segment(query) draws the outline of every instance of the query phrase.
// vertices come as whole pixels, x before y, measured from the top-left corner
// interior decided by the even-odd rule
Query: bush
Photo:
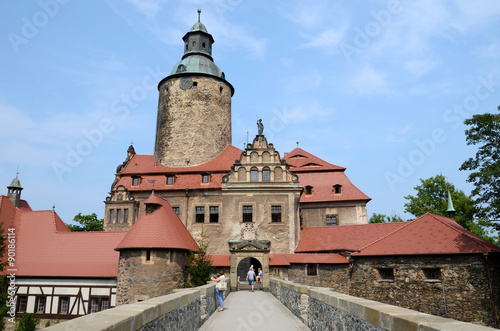
[[[15,330],[16,331],[32,331],[36,330],[36,326],[37,326],[40,320],[40,319],[33,314],[29,313],[23,313],[18,319],[18,324]]]

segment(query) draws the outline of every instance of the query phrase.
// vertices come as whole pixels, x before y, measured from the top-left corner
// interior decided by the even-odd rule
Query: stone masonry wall
[[[203,163],[213,158],[222,152],[231,142],[231,90],[228,84],[214,78],[203,76],[190,76],[192,77],[173,78],[164,81],[159,88],[159,98],[156,137],[155,150],[154,154],[159,162],[166,166],[186,166],[188,158],[192,165]],[[185,85],[186,80],[191,80],[191,88]],[[185,89],[180,88],[182,80]],[[196,88],[193,83],[197,83]]]
[[[349,294],[431,314],[484,325],[493,326],[493,321],[488,276],[484,256],[476,254],[470,254],[458,257],[432,256],[357,258],[354,265],[351,281]],[[379,268],[389,268],[394,270],[394,279],[382,279],[379,273]],[[428,267],[439,271],[439,279],[427,279],[425,272]]]
[[[145,250],[125,250],[120,252],[119,266],[117,280],[117,305],[132,303],[171,293],[173,289],[179,288],[184,285],[184,278],[185,252],[170,250],[151,249],[151,258],[149,263],[145,261]]]
[[[300,317],[312,331],[330,330],[343,331],[350,331],[354,330],[371,331],[385,330],[392,331],[433,331],[456,330],[479,331],[494,330],[494,329],[475,324],[462,322],[446,318],[426,314],[412,310],[335,292],[328,288],[312,287],[272,278],[269,291],[283,304],[291,309],[295,309],[298,297],[307,297],[307,300],[301,300],[307,311],[306,318],[302,314]],[[288,305],[290,301],[294,304]]]
[[[288,269],[288,280],[308,286],[327,287],[338,292],[347,294],[349,290],[348,288],[349,268],[348,264],[319,264],[317,270],[317,276],[308,276],[306,271],[307,267],[305,264],[292,264]]]

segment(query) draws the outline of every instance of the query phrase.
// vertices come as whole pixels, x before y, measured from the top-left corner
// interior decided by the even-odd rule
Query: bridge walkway
[[[297,330],[310,330],[304,323],[294,315],[270,293],[257,290],[250,292],[246,290],[231,292],[224,302],[224,311],[220,312],[214,312],[211,317],[207,320],[199,330],[204,331],[213,330],[220,331],[231,330],[229,331],[282,330],[292,331]]]

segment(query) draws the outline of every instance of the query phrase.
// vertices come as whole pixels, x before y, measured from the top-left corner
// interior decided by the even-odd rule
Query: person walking
[[[255,271],[254,273],[253,267],[251,267],[247,274],[246,279],[249,283],[249,290],[250,292],[254,292],[254,284],[256,276]]]
[[[219,302],[219,307],[216,312],[220,312],[224,310],[224,304],[223,291],[221,290],[219,290],[219,283],[221,282],[225,282],[226,279],[224,273],[225,275],[224,270],[220,270],[219,273],[218,277],[212,276],[211,279],[212,281],[217,282],[216,287],[216,295]]]
[[[257,283],[259,283],[259,289],[263,288],[262,287],[262,281],[263,273],[261,269],[262,268],[258,268],[258,271],[256,279],[257,279]]]

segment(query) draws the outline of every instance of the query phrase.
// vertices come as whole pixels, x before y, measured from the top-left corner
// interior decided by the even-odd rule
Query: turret
[[[21,187],[20,180],[18,179],[18,175],[16,175],[16,177],[7,188],[8,188],[8,196],[15,207],[19,207],[20,205],[21,196],[21,192],[23,189],[23,187]]]
[[[234,92],[234,88],[225,78],[224,74],[213,61],[212,52],[213,37],[207,31],[206,27],[200,20],[200,10],[198,10],[198,20],[183,38],[184,44],[184,54],[180,62],[175,65],[170,75],[163,79],[158,85],[159,96],[155,150],[154,155],[159,162],[166,166],[187,166],[203,163],[219,155],[231,142],[231,98]]]

